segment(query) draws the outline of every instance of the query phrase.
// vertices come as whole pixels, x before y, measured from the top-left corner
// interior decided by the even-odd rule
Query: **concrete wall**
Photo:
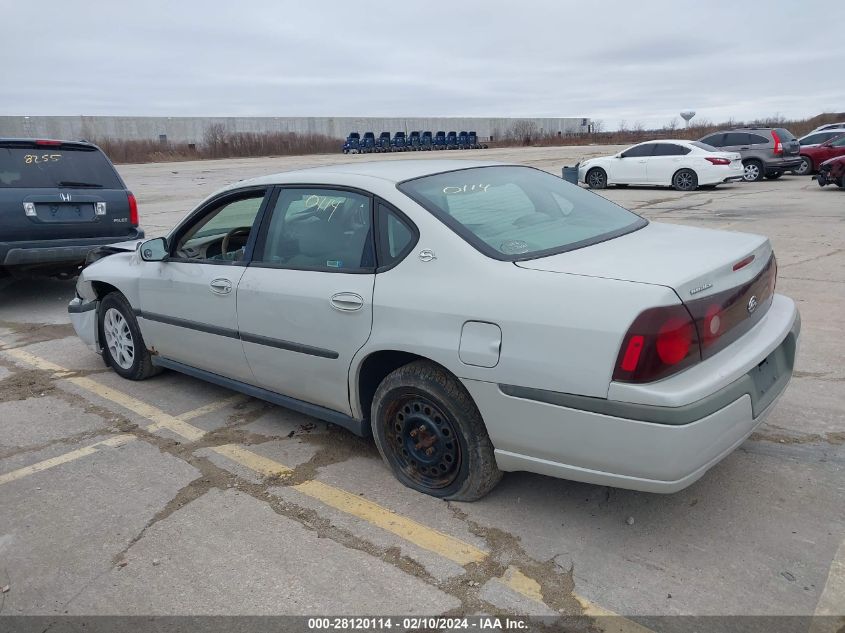
[[[166,135],[166,140],[172,142],[201,143],[206,129],[212,124],[222,124],[229,132],[293,132],[301,134],[313,133],[343,139],[352,131],[378,133],[385,131],[393,133],[397,131],[476,131],[480,138],[501,137],[518,121],[531,121],[542,134],[565,134],[586,132],[591,120],[580,118],[396,118],[304,117],[120,117],[98,116],[0,116],[0,137],[38,137],[64,139],[80,139],[159,140],[161,135]]]

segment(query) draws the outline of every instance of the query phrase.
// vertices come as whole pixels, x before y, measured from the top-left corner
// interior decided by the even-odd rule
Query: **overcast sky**
[[[660,126],[688,107],[712,122],[769,116],[806,117],[825,111],[845,111],[845,13],[837,2],[673,0],[489,1],[391,0],[225,1],[150,1],[0,0],[0,114],[24,115],[415,116],[574,116],[601,119],[610,130],[622,121]]]

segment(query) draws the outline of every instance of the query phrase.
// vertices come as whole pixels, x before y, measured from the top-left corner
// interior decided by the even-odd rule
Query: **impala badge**
[[[712,287],[714,285],[711,283],[704,283],[702,285],[692,289],[689,292],[690,295],[694,295],[699,293]]]
[[[752,314],[757,309],[758,305],[758,300],[756,296],[752,296],[749,300],[747,306],[747,313]]]

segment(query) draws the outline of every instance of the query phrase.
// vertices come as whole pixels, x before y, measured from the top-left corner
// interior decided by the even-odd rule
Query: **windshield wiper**
[[[95,183],[91,183],[75,181],[59,181],[57,184],[58,187],[74,187],[97,188],[102,188],[103,185]]]

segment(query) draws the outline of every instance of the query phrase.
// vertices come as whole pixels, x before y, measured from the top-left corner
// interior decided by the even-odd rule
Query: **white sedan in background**
[[[579,165],[579,180],[594,189],[602,189],[610,185],[635,185],[670,186],[679,191],[692,191],[701,186],[712,187],[724,182],[743,179],[744,171],[740,153],[724,152],[700,142],[677,140],[661,140],[640,143],[614,155],[584,160]]]
[[[776,264],[769,240],[762,236],[651,222],[563,179],[530,167],[461,160],[411,160],[324,166],[238,182],[212,195],[165,237],[94,252],[81,274],[68,312],[78,334],[122,377],[140,381],[168,368],[326,420],[374,440],[388,467],[404,485],[437,497],[467,501],[483,496],[499,481],[502,471],[528,471],[590,483],[669,493],[688,486],[740,444],[763,421],[791,378],[800,324],[794,301],[775,293]]]

